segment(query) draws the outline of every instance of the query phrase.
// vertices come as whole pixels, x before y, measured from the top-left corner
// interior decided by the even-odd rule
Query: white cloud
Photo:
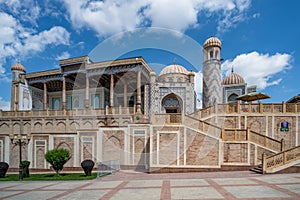
[[[279,84],[282,78],[277,78],[276,80],[272,80],[277,73],[283,72],[291,67],[292,56],[288,54],[277,53],[273,55],[265,54],[260,54],[254,51],[254,52],[239,55],[231,61],[232,60],[227,60],[223,63],[222,68],[223,72],[228,74],[233,66],[235,72],[240,75],[244,78],[248,85],[256,85],[260,89],[264,89],[269,86]]]
[[[0,109],[7,111],[10,110],[10,102],[3,100],[3,99],[0,95]]]
[[[70,54],[67,52],[63,52],[54,59],[56,60],[61,60],[65,59],[70,58]]]
[[[205,0],[179,0],[175,2],[172,0],[147,0],[133,1],[135,0],[120,1],[116,0],[108,1],[92,0],[94,1],[84,1],[62,0],[68,12],[69,18],[75,28],[79,31],[83,27],[94,30],[101,36],[105,36],[117,33],[123,31],[129,31],[135,28],[148,26],[175,29],[183,32],[190,27],[197,26],[200,22],[198,17],[201,12],[209,15],[216,14],[219,16],[219,21],[217,29],[220,32],[225,31],[239,22],[245,20],[244,12],[250,7],[251,0],[213,0],[209,1]]]
[[[69,32],[65,28],[58,26],[52,27],[51,29],[38,32],[36,30],[27,28],[22,25],[20,21],[19,21],[13,16],[3,12],[0,12],[0,49],[0,81],[8,81],[5,68],[3,67],[6,63],[8,59],[15,59],[15,60],[43,51],[47,45],[54,45],[56,46],[61,44],[65,45],[69,44],[69,40],[70,36]]]
[[[112,34],[123,31],[132,30],[138,26],[141,22],[140,9],[144,6],[146,1],[136,1],[132,0],[126,1],[91,1],[87,2],[83,1],[63,0],[69,14],[69,17],[74,27],[79,29],[83,27],[94,29],[99,35],[104,36]]]
[[[55,45],[59,45],[61,44],[66,45],[69,43],[69,39],[70,35],[68,31],[67,32],[65,28],[62,27],[56,26],[49,29],[51,30],[46,30],[34,35],[31,35],[25,39],[24,40],[24,48],[25,52],[34,51],[39,52],[44,50],[45,46],[51,44]]]
[[[5,9],[6,9],[15,16],[20,16],[19,19],[24,22],[28,22],[35,26],[37,26],[37,20],[40,16],[41,12],[41,10],[39,6],[37,1],[27,0],[1,0],[0,2]]]

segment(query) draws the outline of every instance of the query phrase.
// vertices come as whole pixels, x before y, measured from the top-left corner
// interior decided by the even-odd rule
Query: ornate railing
[[[135,107],[115,107],[109,108],[111,107],[107,107],[104,109],[96,109],[92,108],[84,109],[61,110],[40,110],[20,111],[1,111],[0,109],[0,117],[45,117],[52,116],[50,117],[61,116],[95,116],[116,115],[131,115],[135,114]]]
[[[273,173],[280,170],[284,169],[286,167],[290,167],[291,163],[292,165],[295,164],[300,163],[300,146],[299,146],[292,148],[279,153],[268,157],[264,154],[263,155],[263,164],[262,162],[263,168],[263,173]]]
[[[284,102],[277,104],[272,104],[254,103],[255,104],[249,103],[242,103],[238,102],[231,104],[216,104],[213,106],[198,110],[190,116],[197,118],[205,118],[210,116],[214,114],[224,114],[253,113],[300,113],[300,104],[288,103]]]
[[[217,126],[201,120],[197,119],[193,117],[189,116],[186,115],[184,119],[184,123],[185,125],[190,127],[201,131],[215,137],[220,138],[221,136],[222,129],[221,128]]]
[[[164,124],[171,125],[176,125],[176,124],[178,125],[182,123],[182,114],[180,113],[169,113],[167,114],[157,114],[153,115],[152,122],[153,124],[158,125],[166,125]]]
[[[272,150],[278,152],[282,151],[284,148],[284,140],[279,141],[272,138],[255,132],[250,130],[251,129],[223,129],[222,131],[222,135],[221,137],[223,141],[247,141],[252,142]]]

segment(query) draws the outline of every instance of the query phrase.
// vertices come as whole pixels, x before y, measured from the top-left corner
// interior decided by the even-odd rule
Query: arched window
[[[180,101],[182,101],[174,94],[172,93],[168,95],[162,100],[162,106],[165,110],[166,113],[181,113],[181,105]]]
[[[210,51],[210,55],[209,58],[212,59],[213,59],[213,51]]]
[[[215,58],[218,58],[219,56],[219,51],[217,49],[215,52]]]
[[[228,103],[231,103],[236,102],[236,97],[237,99],[238,95],[234,93],[232,94],[228,97]]]

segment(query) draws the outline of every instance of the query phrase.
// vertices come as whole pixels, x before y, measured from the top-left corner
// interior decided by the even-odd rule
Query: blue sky
[[[243,76],[249,85],[257,85],[259,91],[269,94],[271,98],[263,101],[278,103],[285,101],[300,93],[299,83],[300,67],[299,55],[300,49],[300,28],[299,15],[300,2],[293,0],[280,1],[276,0],[181,0],[176,1],[168,0],[154,0],[100,1],[94,0],[86,1],[64,0],[0,0],[0,109],[9,109],[11,81],[11,66],[19,60],[29,73],[44,70],[58,68],[59,59],[88,55],[98,46],[100,50],[97,55],[102,59],[111,58],[105,54],[106,50],[112,55],[119,57],[133,56],[142,56],[158,73],[160,68],[175,62],[184,66],[190,70],[197,71],[196,82],[196,92],[201,96],[201,70],[202,54],[197,51],[208,37],[217,36],[222,42],[222,49],[221,56],[224,60],[222,64],[223,77],[230,72],[233,65],[235,72]],[[155,35],[147,35],[147,39],[153,46],[146,44],[141,44],[137,37],[126,37],[131,34],[137,34],[141,30],[150,30],[155,30]],[[113,47],[119,49],[121,44],[126,44],[132,48],[125,49],[122,55],[114,53]],[[173,42],[163,42],[154,40],[160,35],[163,39],[169,38],[168,33]],[[195,47],[195,52],[188,46],[180,45],[183,40]],[[104,44],[111,44],[112,48],[106,47],[103,51]],[[135,46],[132,41],[140,45]],[[171,43],[175,46],[167,46]]]

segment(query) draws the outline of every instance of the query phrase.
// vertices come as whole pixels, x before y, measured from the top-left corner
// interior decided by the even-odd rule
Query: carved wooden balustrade
[[[206,118],[214,114],[235,114],[254,113],[300,113],[300,104],[288,103],[284,102],[276,104],[267,104],[269,103],[264,104],[260,102],[261,103],[242,103],[238,102],[230,104],[216,104],[213,106],[202,109],[197,110],[195,113],[191,114],[192,117],[199,118]]]
[[[263,168],[263,173],[273,173],[283,169],[300,163],[300,146],[299,146],[292,148],[279,153],[268,157],[264,154],[263,155],[263,160],[262,164]]]
[[[178,125],[182,124],[182,114],[180,113],[170,113],[166,114],[157,114],[153,115],[152,122],[153,124],[158,125]]]
[[[200,120],[190,116],[186,115],[184,119],[184,123],[185,125],[194,129],[199,130],[209,135],[219,138],[221,137],[221,133],[222,129],[219,127],[213,124],[211,124],[207,122]]]
[[[135,107],[115,107],[109,108],[111,107],[107,107],[104,109],[95,109],[91,108],[87,109],[82,109],[62,110],[40,110],[20,111],[1,111],[0,109],[0,117],[43,117],[70,116],[95,116],[116,115],[131,115],[135,114]]]
[[[272,138],[255,132],[249,129],[223,129],[222,131],[222,135],[221,137],[223,141],[247,141],[252,142],[272,150],[278,152],[282,151],[284,148],[284,140],[279,141]]]

